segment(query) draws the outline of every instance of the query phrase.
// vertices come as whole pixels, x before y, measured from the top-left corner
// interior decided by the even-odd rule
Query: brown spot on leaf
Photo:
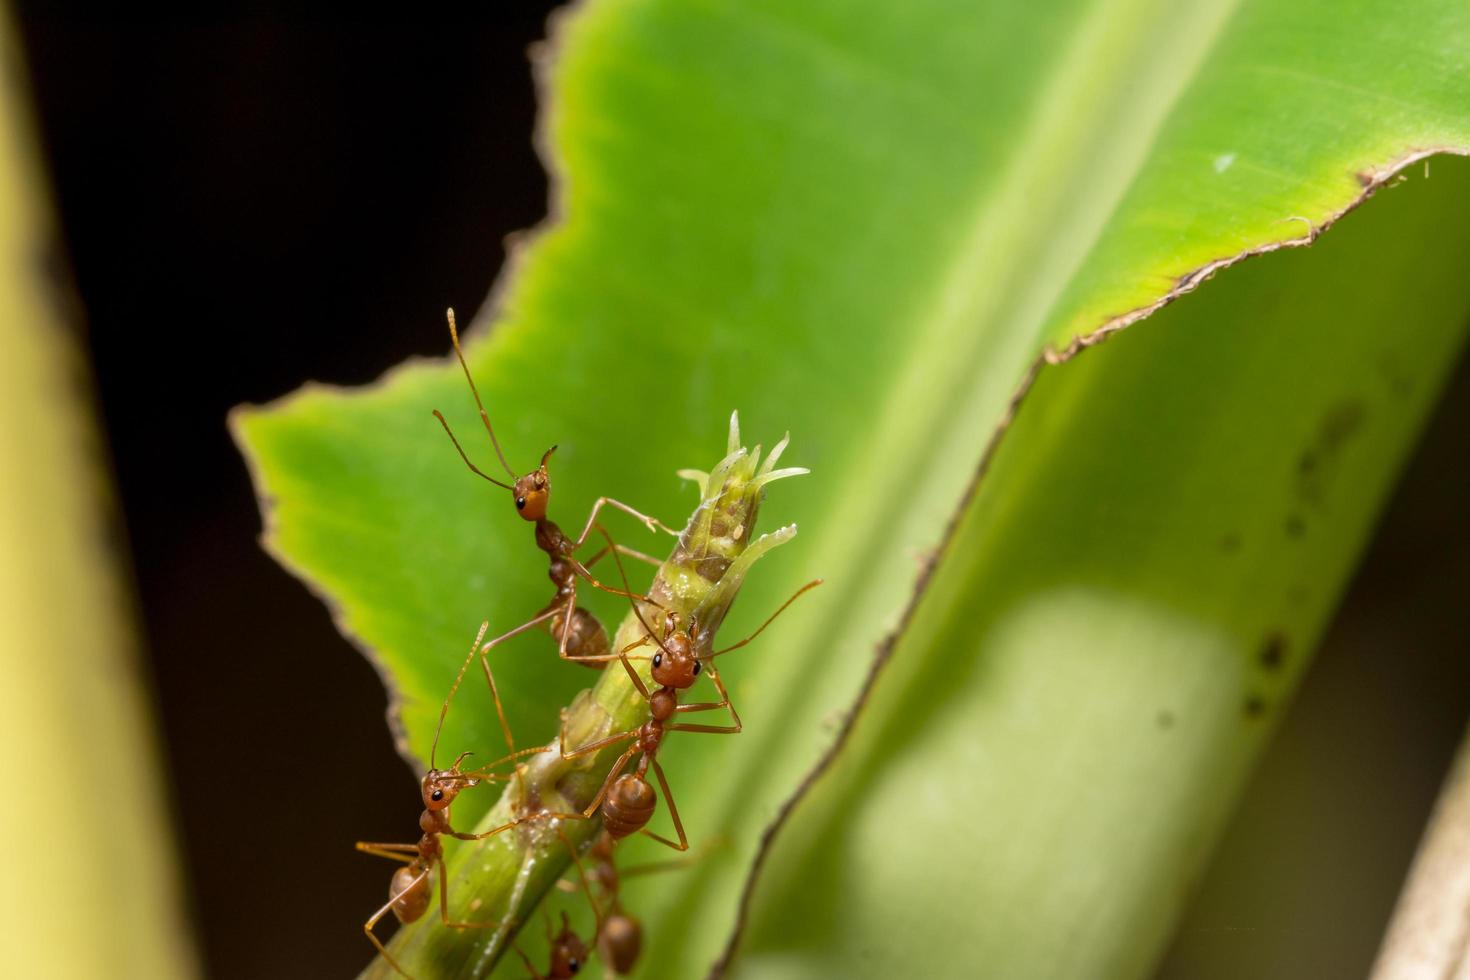
[[[1294,538],[1298,538],[1302,537],[1306,529],[1306,523],[1304,518],[1299,514],[1294,514],[1289,515],[1285,523],[1285,531],[1288,536]]]
[[[1266,702],[1259,694],[1251,694],[1244,701],[1242,707],[1243,714],[1249,719],[1255,719],[1260,717],[1264,714],[1266,707]]]
[[[1379,363],[1380,372],[1391,394],[1400,399],[1408,397],[1413,392],[1414,386],[1412,377],[1405,371],[1392,352],[1384,353]]]
[[[1361,400],[1349,399],[1332,406],[1322,418],[1312,442],[1302,450],[1297,459],[1297,497],[1310,508],[1321,509],[1324,505],[1337,470],[1337,465],[1344,447],[1361,430],[1366,414]]]
[[[1175,715],[1170,711],[1166,710],[1162,710],[1158,712],[1155,720],[1157,727],[1162,730],[1167,730],[1172,729],[1175,723]]]
[[[1239,551],[1242,544],[1242,540],[1240,534],[1236,532],[1228,532],[1220,538],[1219,546],[1221,551],[1227,554],[1232,554]]]
[[[1274,631],[1267,635],[1259,651],[1258,658],[1261,666],[1270,671],[1275,671],[1283,665],[1286,657],[1287,643],[1285,635],[1279,631]]]

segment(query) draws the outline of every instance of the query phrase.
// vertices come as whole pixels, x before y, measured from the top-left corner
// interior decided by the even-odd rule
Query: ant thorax
[[[675,690],[667,687],[658,689],[652,693],[649,703],[652,720],[662,723],[675,715],[678,704],[678,697]]]

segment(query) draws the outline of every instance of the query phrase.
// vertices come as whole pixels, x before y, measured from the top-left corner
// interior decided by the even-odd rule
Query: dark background
[[[308,379],[359,385],[411,354],[444,354],[443,308],[478,308],[503,258],[502,238],[544,215],[547,183],[531,144],[535,98],[525,49],[543,35],[548,3],[485,4],[476,21],[309,21],[259,6],[207,18],[157,15],[115,20],[87,7],[23,2],[17,9],[43,141],[90,344],[132,554],[191,907],[209,974],[224,977],[348,975],[371,954],[358,925],[385,897],[392,866],[355,854],[353,839],[412,840],[418,808],[414,774],[393,754],[383,720],[384,694],[370,667],[334,632],[324,608],[255,546],[258,520],[246,472],[223,427],[230,406],[281,397]],[[1183,926],[1163,973],[1182,977],[1348,975],[1366,969],[1441,776],[1470,712],[1470,521],[1466,437],[1470,430],[1470,375],[1464,368],[1401,488],[1330,638]]]
[[[336,633],[322,606],[257,547],[259,521],[246,471],[224,428],[231,406],[279,398],[309,379],[360,385],[411,354],[445,354],[444,308],[478,309],[503,259],[502,237],[541,220],[547,184],[531,143],[535,102],[526,49],[543,35],[549,3],[486,3],[477,20],[301,21],[261,7],[224,18],[102,16],[85,7],[25,2],[17,11],[67,250],[86,315],[103,419],[129,536],[191,903],[210,976],[349,976],[372,955],[359,923],[385,899],[393,865],[355,853],[353,840],[415,840],[419,809],[416,778],[394,754],[383,719],[385,695],[371,667]]]

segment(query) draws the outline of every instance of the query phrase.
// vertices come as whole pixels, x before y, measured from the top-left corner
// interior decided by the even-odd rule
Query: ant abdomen
[[[598,951],[604,963],[619,975],[630,973],[638,959],[641,948],[641,927],[636,919],[624,914],[616,913],[606,917],[597,939]]]
[[[625,773],[614,783],[602,805],[603,827],[612,839],[621,839],[639,831],[649,822],[656,808],[657,797],[651,785],[641,776],[631,773]]]
[[[431,896],[429,885],[430,874],[415,863],[399,869],[393,876],[389,892],[393,899],[392,910],[400,922],[408,923],[418,920],[428,908]]]
[[[607,634],[597,617],[584,608],[578,606],[573,609],[569,629],[564,613],[558,612],[549,621],[550,631],[553,637],[566,637],[565,649],[567,658],[574,661],[581,661],[584,666],[599,670],[604,667],[606,660],[593,658],[605,658],[611,649]]]

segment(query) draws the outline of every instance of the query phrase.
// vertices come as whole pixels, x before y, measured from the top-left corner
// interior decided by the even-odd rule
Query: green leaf
[[[1134,974],[1146,969],[1274,713],[1304,663],[1459,338],[1466,307],[1462,168],[1435,161],[1434,180],[1377,201],[1308,253],[1262,259],[1074,365],[1046,367],[1188,290],[1241,256],[1307,240],[1408,161],[1435,149],[1470,149],[1470,9],[1455,2],[990,5],[603,1],[562,18],[548,72],[545,142],[560,173],[558,221],[521,253],[471,364],[517,470],[556,442],[554,515],[570,528],[605,493],[674,524],[694,503],[672,472],[711,462],[735,407],[753,439],[793,432],[791,458],[814,472],[773,492],[766,526],[798,520],[802,535],[753,574],[725,635],[739,637],[806,577],[829,581],[722,669],[747,725],[740,738],[672,738],[662,755],[693,838],[719,841],[692,869],[628,886],[650,942],[640,976],[700,976],[726,944],[759,839],[827,749],[917,589],[928,590],[850,744],[779,843],[752,909],[747,972],[937,973]],[[549,600],[544,561],[504,497],[467,474],[428,412],[438,406],[465,437],[476,422],[460,375],[444,363],[409,365],[366,393],[313,390],[236,422],[269,509],[268,546],[334,604],[343,628],[374,653],[399,699],[408,750],[423,758],[445,690],[481,619],[508,630]],[[533,634],[495,661],[514,729],[528,743],[554,735],[557,708],[590,679]],[[443,744],[496,753],[498,729],[483,691],[462,692]],[[1035,377],[990,471],[967,498],[987,446]],[[656,547],[639,525],[623,520],[614,532],[633,547]],[[1263,672],[1254,659],[1280,640],[1286,666]],[[944,562],[923,578],[964,501]],[[464,797],[456,822],[491,800]],[[622,610],[594,599],[606,623]]]
[[[948,548],[948,553],[842,755],[787,827],[767,860],[737,976],[905,975],[914,948],[945,949],[953,964],[1009,976],[1146,975],[1244,779],[1316,646],[1403,459],[1463,344],[1470,297],[1462,272],[1470,252],[1470,164],[1436,162],[1434,177],[1385,193],[1310,249],[1251,264],[1075,362],[1042,371]],[[922,901],[912,898],[921,867]]]

